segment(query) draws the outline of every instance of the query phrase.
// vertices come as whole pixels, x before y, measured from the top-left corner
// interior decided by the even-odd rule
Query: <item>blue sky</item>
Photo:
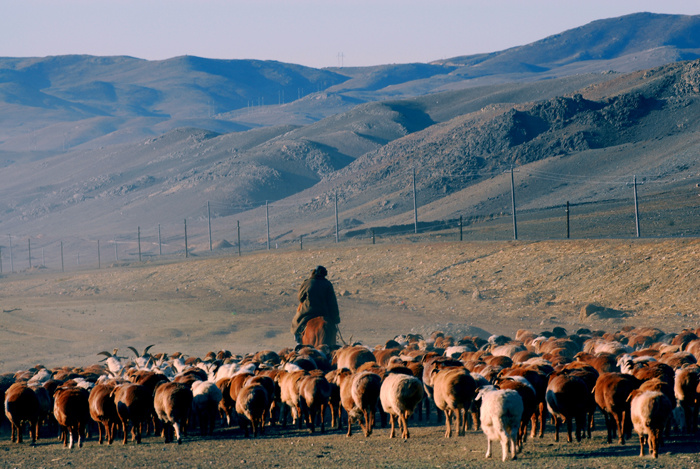
[[[437,0],[56,0],[0,0],[0,57],[18,57],[72,54],[125,55],[154,60],[188,54],[211,58],[276,60],[317,67],[338,66],[362,66],[392,63],[423,62],[473,53],[490,52],[528,43],[596,20],[642,11],[679,14],[700,14],[700,2],[693,0],[502,0],[475,1]]]

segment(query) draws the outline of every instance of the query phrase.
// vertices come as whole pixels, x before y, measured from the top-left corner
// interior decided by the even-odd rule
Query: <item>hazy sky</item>
[[[0,0],[0,57],[42,56],[67,54],[124,55],[156,60],[187,54],[211,58],[276,60],[318,67],[341,65],[351,66],[428,61],[473,53],[490,52],[528,43],[596,20],[642,11],[681,14],[700,14],[700,1],[686,0],[351,0]]]

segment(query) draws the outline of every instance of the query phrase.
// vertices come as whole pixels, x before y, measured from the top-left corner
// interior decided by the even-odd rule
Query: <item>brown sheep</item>
[[[452,417],[456,412],[457,420],[458,435],[461,436],[465,434],[465,412],[471,405],[476,389],[476,384],[469,371],[462,367],[437,367],[433,369],[432,383],[433,385],[433,395],[436,407],[444,412],[446,429],[445,435],[446,439],[452,436]]]
[[[163,425],[163,432],[164,442],[168,443],[173,441],[173,432],[178,444],[182,444],[182,432],[186,428],[189,418],[192,406],[193,398],[193,393],[185,384],[172,382],[166,382],[158,385],[155,390],[154,397],[154,410]]]
[[[116,386],[112,393],[124,436],[123,440],[123,444],[127,444],[128,430],[130,424],[132,427],[132,440],[139,444],[141,441],[141,424],[147,423],[153,414],[153,397],[145,386],[129,383]]]
[[[613,435],[618,432],[620,445],[625,443],[625,435],[629,435],[631,431],[631,423],[628,398],[631,392],[639,387],[641,383],[640,380],[629,374],[611,372],[609,373],[604,373],[600,375],[593,390],[596,403],[601,410],[604,416],[607,429],[607,439],[608,443],[612,443]]]
[[[12,442],[22,443],[22,423],[29,420],[30,426],[30,433],[32,445],[36,442],[38,420],[39,416],[39,403],[36,395],[33,390],[23,383],[14,383],[9,387],[5,393],[5,414],[9,421],[12,427],[11,438]]]
[[[308,372],[302,371],[286,372],[279,375],[280,396],[281,402],[284,406],[282,409],[281,421],[283,426],[286,426],[287,416],[291,410],[294,423],[301,429],[302,415],[302,405],[299,384],[302,379],[306,376]]]
[[[307,412],[307,424],[312,434],[315,430],[316,419],[320,416],[321,422],[321,432],[325,432],[325,412],[331,393],[331,389],[330,385],[323,375],[308,375],[299,382],[299,391],[304,403],[303,409]]]
[[[98,383],[91,391],[88,399],[90,415],[93,420],[97,423],[99,435],[99,444],[103,444],[103,439],[107,440],[108,444],[112,444],[114,439],[114,431],[119,419],[114,401],[111,395],[118,382],[114,381],[107,381],[102,383]]]
[[[581,429],[585,426],[587,406],[581,404],[586,402],[590,391],[584,380],[580,377],[567,374],[553,374],[550,378],[547,388],[546,397],[547,406],[554,419],[555,431],[555,441],[559,441],[559,426],[563,420],[567,425],[567,441],[572,443],[572,421],[576,419],[576,440],[580,442],[581,438]]]
[[[352,422],[358,419],[366,437],[371,435],[374,425],[374,419],[380,394],[382,378],[378,374],[368,371],[364,371],[353,374],[349,369],[341,369],[336,376],[336,381],[340,388],[341,402],[348,415],[348,428],[347,437],[351,436],[352,432]],[[360,420],[360,416],[364,416],[364,423]]]
[[[66,438],[62,444],[72,449],[74,443],[77,438],[79,448],[82,444],[85,437],[85,429],[87,424],[90,420],[89,395],[85,389],[77,387],[64,387],[57,388],[54,394],[54,415],[60,427],[65,431]]]
[[[239,421],[244,431],[246,439],[249,435],[249,426],[251,426],[253,431],[253,436],[257,437],[259,432],[263,433],[264,416],[269,407],[269,398],[264,386],[258,383],[252,383],[243,387],[240,392],[236,401],[236,411],[239,416]]]
[[[337,367],[338,369],[343,368],[347,368],[354,372],[357,371],[358,367],[367,362],[372,362],[376,360],[374,355],[368,348],[361,346],[345,346],[335,352],[333,362]]]

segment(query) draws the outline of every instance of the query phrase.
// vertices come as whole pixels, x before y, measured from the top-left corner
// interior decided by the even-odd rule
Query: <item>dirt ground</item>
[[[155,343],[150,352],[182,352],[193,357],[224,349],[240,354],[294,345],[288,328],[295,309],[297,287],[317,264],[326,266],[339,298],[344,339],[374,346],[402,333],[441,330],[454,335],[514,334],[517,329],[547,330],[561,325],[571,332],[581,327],[614,331],[625,325],[655,326],[669,332],[698,327],[700,288],[700,239],[670,240],[636,240],[452,243],[353,246],[301,251],[274,251],[238,256],[110,266],[99,270],[65,273],[35,270],[0,277],[0,372],[12,372],[39,364],[49,367],[89,365],[102,359],[96,353],[117,348],[126,355],[130,346],[140,349]],[[336,432],[309,436],[307,430],[272,430],[261,439],[245,441],[236,429],[218,429],[213,438],[189,437],[180,448],[148,437],[142,445],[99,447],[93,438],[83,449],[65,450],[53,440],[43,440],[35,447],[10,445],[6,434],[0,435],[0,467],[96,466],[137,467],[156,464],[170,467],[241,466],[266,467],[308,467],[312,465],[394,467],[489,467],[502,462],[484,463],[485,437],[479,431],[451,440],[444,439],[444,427],[433,419],[431,425],[417,426],[409,442],[388,439],[388,430],[378,430],[369,440],[358,434],[349,439]],[[528,443],[516,465],[532,467],[700,467],[697,438],[673,437],[658,460],[639,459],[636,435],[626,447],[603,444],[602,422],[591,440],[579,444],[555,443],[550,432],[543,439]],[[581,311],[592,304],[605,309],[588,317]]]

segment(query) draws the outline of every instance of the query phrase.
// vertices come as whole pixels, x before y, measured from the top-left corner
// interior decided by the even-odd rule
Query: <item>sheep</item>
[[[375,356],[370,350],[363,346],[346,346],[336,351],[333,362],[337,367],[338,369],[347,368],[354,372],[358,367],[367,362],[371,362],[376,360]]]
[[[698,388],[700,384],[700,369],[697,365],[693,365],[676,370],[674,384],[674,396],[679,406],[681,406],[684,412],[685,422],[685,428],[688,433],[694,433],[697,420],[697,403],[700,396],[698,392]]]
[[[547,387],[546,396],[547,408],[554,418],[555,430],[555,442],[559,442],[559,426],[562,421],[565,421],[567,425],[567,441],[572,443],[572,420],[576,419],[576,440],[581,442],[581,429],[585,426],[587,406],[586,404],[590,391],[584,380],[580,377],[567,374],[557,374],[551,376]]]
[[[11,439],[12,442],[22,443],[22,423],[29,420],[30,426],[31,445],[34,445],[36,441],[38,420],[40,408],[38,399],[33,390],[23,383],[14,383],[6,391],[4,400],[5,414],[12,426]]]
[[[383,408],[391,417],[391,429],[390,438],[395,438],[395,433],[396,419],[398,418],[400,429],[402,433],[402,438],[406,439],[410,437],[407,425],[407,420],[412,414],[415,408],[424,396],[423,384],[420,380],[412,376],[396,373],[390,373],[385,377],[380,390],[380,400]]]
[[[519,429],[517,433],[516,446],[518,452],[521,452],[524,443],[527,437],[527,427],[528,423],[535,413],[537,409],[538,405],[535,389],[526,379],[520,376],[515,376],[511,377],[502,377],[498,379],[496,384],[499,389],[509,389],[518,392],[523,401],[523,411]]]
[[[85,437],[85,428],[90,419],[89,399],[89,395],[87,391],[79,387],[58,387],[54,395],[54,415],[59,425],[66,433],[66,438],[62,444],[72,450],[75,439],[78,443],[78,447],[82,447],[83,440]]]
[[[451,423],[453,414],[457,414],[458,435],[461,436],[465,434],[465,428],[463,415],[470,406],[476,389],[476,384],[469,371],[462,367],[449,367],[445,368],[434,368],[432,380],[433,386],[433,394],[436,407],[444,412],[445,416],[446,428],[445,437],[450,438],[452,434],[452,427]]]
[[[341,402],[348,415],[348,430],[346,436],[352,436],[352,424],[354,420],[360,421],[360,425],[363,430],[366,437],[370,436],[372,432],[374,424],[374,418],[381,389],[381,383],[382,379],[380,375],[369,371],[364,371],[353,374],[349,369],[340,369],[336,374],[334,378],[335,383],[339,386]],[[360,419],[362,415],[364,418],[364,425]]]
[[[607,439],[608,443],[612,443],[612,438],[616,431],[619,435],[619,444],[625,444],[625,436],[630,433],[630,419],[628,398],[631,392],[639,387],[642,382],[630,374],[622,373],[608,372],[600,375],[593,390],[595,400],[602,412],[604,416],[607,429]]]
[[[635,431],[639,434],[640,442],[640,457],[645,456],[645,440],[648,440],[649,449],[654,458],[658,458],[658,449],[660,442],[662,432],[671,416],[673,407],[672,403],[663,393],[656,391],[648,391],[634,390],[627,399],[631,402],[630,406],[631,418]]]
[[[218,407],[223,397],[220,389],[213,382],[207,381],[196,381],[192,383],[191,389],[193,397],[192,404],[193,416],[197,418],[200,428],[201,435],[213,434]]]
[[[153,413],[153,397],[145,386],[131,383],[126,383],[116,386],[112,392],[118,415],[119,416],[124,437],[123,444],[127,444],[127,440],[129,424],[132,424],[132,440],[139,444],[141,441],[141,424],[147,423]]]
[[[481,429],[487,437],[486,459],[492,457],[492,441],[500,439],[502,450],[502,461],[509,459],[516,459],[516,442],[518,430],[522,419],[523,407],[523,400],[515,390],[501,390],[489,385],[479,390],[475,399],[481,403],[480,409]]]
[[[342,427],[341,418],[341,394],[340,387],[337,381],[337,377],[340,370],[335,369],[325,374],[325,378],[329,383],[331,387],[331,393],[329,399],[329,407],[331,415],[331,427],[340,430]],[[281,398],[281,391],[277,385],[277,390],[278,388]]]
[[[168,443],[173,441],[173,432],[178,445],[182,443],[182,438],[181,433],[186,427],[193,403],[193,392],[184,384],[172,382],[166,382],[158,385],[155,390],[154,399],[154,410],[156,415],[163,425],[163,432],[164,442]]]
[[[321,421],[321,432],[325,432],[325,409],[328,404],[331,393],[331,389],[330,385],[323,375],[310,375],[301,380],[299,384],[299,391],[304,403],[304,407],[308,414],[307,424],[312,434],[315,430],[316,418],[320,415]]]
[[[107,381],[102,383],[98,383],[90,392],[88,400],[90,416],[98,424],[99,441],[100,446],[103,442],[103,438],[106,438],[107,442],[111,445],[114,439],[114,430],[118,420],[118,415],[116,411],[116,406],[111,394],[117,385],[117,381]]]
[[[287,372],[281,374],[279,378],[280,394],[281,403],[284,404],[281,417],[282,425],[286,426],[287,415],[291,409],[294,424],[295,423],[301,428],[302,409],[301,398],[299,387],[299,383],[306,375],[306,371],[300,370],[301,371]]]
[[[264,386],[254,382],[243,387],[238,395],[236,402],[236,411],[239,416],[239,421],[245,433],[245,438],[249,437],[249,424],[252,428],[254,437],[263,432],[264,415],[269,406],[269,398]]]

